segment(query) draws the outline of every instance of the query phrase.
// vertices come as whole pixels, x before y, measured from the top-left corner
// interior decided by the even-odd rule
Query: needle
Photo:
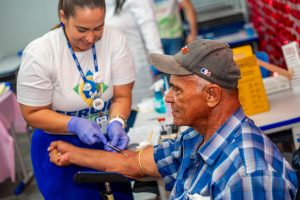
[[[116,147],[111,145],[112,144],[107,143],[107,147],[108,146],[117,152],[122,154],[126,156],[127,157],[128,157],[128,153],[127,155],[124,151],[123,153],[122,150]]]

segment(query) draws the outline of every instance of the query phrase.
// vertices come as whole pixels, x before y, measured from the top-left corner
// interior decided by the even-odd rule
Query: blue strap
[[[79,62],[73,49],[72,48],[72,47],[69,41],[67,41],[68,46],[74,61],[81,76],[85,84],[86,82],[87,84],[87,80],[83,72]],[[92,47],[93,57],[95,69],[96,72],[98,72],[98,67],[97,58],[95,45],[94,43]]]

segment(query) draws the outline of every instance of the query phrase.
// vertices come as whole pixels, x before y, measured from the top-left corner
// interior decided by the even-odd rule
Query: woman
[[[137,76],[135,81],[135,85],[133,91],[133,105],[136,105],[141,99],[138,98],[144,98],[152,94],[149,89],[153,82],[151,76],[148,59],[148,53],[163,53],[159,34],[154,13],[152,7],[152,2],[148,0],[106,0],[106,16],[105,23],[119,29],[125,34],[128,45],[134,58],[134,62],[136,67],[136,72]]]
[[[32,162],[38,186],[45,199],[100,199],[97,185],[75,185],[72,178],[75,172],[87,170],[76,166],[64,168],[58,168],[49,162],[47,148],[53,140],[64,140],[80,147],[99,149],[103,148],[111,150],[107,145],[107,140],[114,146],[124,149],[127,145],[129,140],[124,130],[131,105],[131,92],[135,76],[134,65],[123,35],[110,27],[104,27],[105,13],[105,0],[60,0],[58,7],[59,16],[62,26],[49,32],[29,44],[25,49],[18,77],[17,86],[18,100],[25,119],[31,126],[36,128],[32,140],[31,154]],[[126,190],[128,186],[116,187],[112,186],[116,199],[127,199],[132,197],[131,193],[126,194],[121,190]],[[107,132],[108,137],[103,136]]]

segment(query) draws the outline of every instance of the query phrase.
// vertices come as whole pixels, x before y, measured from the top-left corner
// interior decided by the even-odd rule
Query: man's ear
[[[218,105],[221,99],[222,94],[222,90],[218,85],[214,84],[209,84],[211,85],[208,85],[206,89],[207,95],[207,105],[211,108],[212,108]]]

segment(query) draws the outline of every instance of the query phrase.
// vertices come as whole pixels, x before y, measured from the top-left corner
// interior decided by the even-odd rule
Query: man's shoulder
[[[221,166],[223,170],[227,172],[228,176],[222,176],[225,182],[230,181],[225,177],[231,177],[230,179],[234,178],[235,180],[242,179],[242,177],[250,176],[256,176],[263,171],[266,174],[271,173],[275,173],[279,176],[283,175],[284,171],[290,168],[283,156],[269,138],[263,134],[261,130],[254,124],[252,120],[246,118],[241,124],[239,128],[230,142],[226,146],[222,151],[214,166],[215,171],[214,175],[219,177],[220,173],[219,170]]]
[[[238,150],[240,158],[245,169],[245,173],[251,173],[260,170],[269,170],[271,166],[276,167],[272,161],[277,158],[282,164],[284,158],[277,148],[269,138],[265,135],[263,133],[254,123],[251,119],[247,118],[242,124],[239,132],[234,139],[235,146]]]
[[[231,160],[233,167],[228,168],[231,173],[225,184],[229,188],[233,190],[241,188],[241,182],[245,185],[242,187],[246,190],[249,185],[252,187],[263,187],[268,190],[264,192],[271,192],[267,189],[274,190],[281,190],[285,188],[284,184],[287,184],[286,188],[294,187],[297,183],[297,178],[295,172],[276,146],[253,122],[253,121],[247,118],[242,124],[239,132],[232,142],[232,146],[235,146],[233,156],[228,156]],[[279,188],[273,188],[271,182],[275,180],[282,184]],[[260,180],[264,180],[265,183],[270,183],[270,187],[266,185],[262,186]]]

